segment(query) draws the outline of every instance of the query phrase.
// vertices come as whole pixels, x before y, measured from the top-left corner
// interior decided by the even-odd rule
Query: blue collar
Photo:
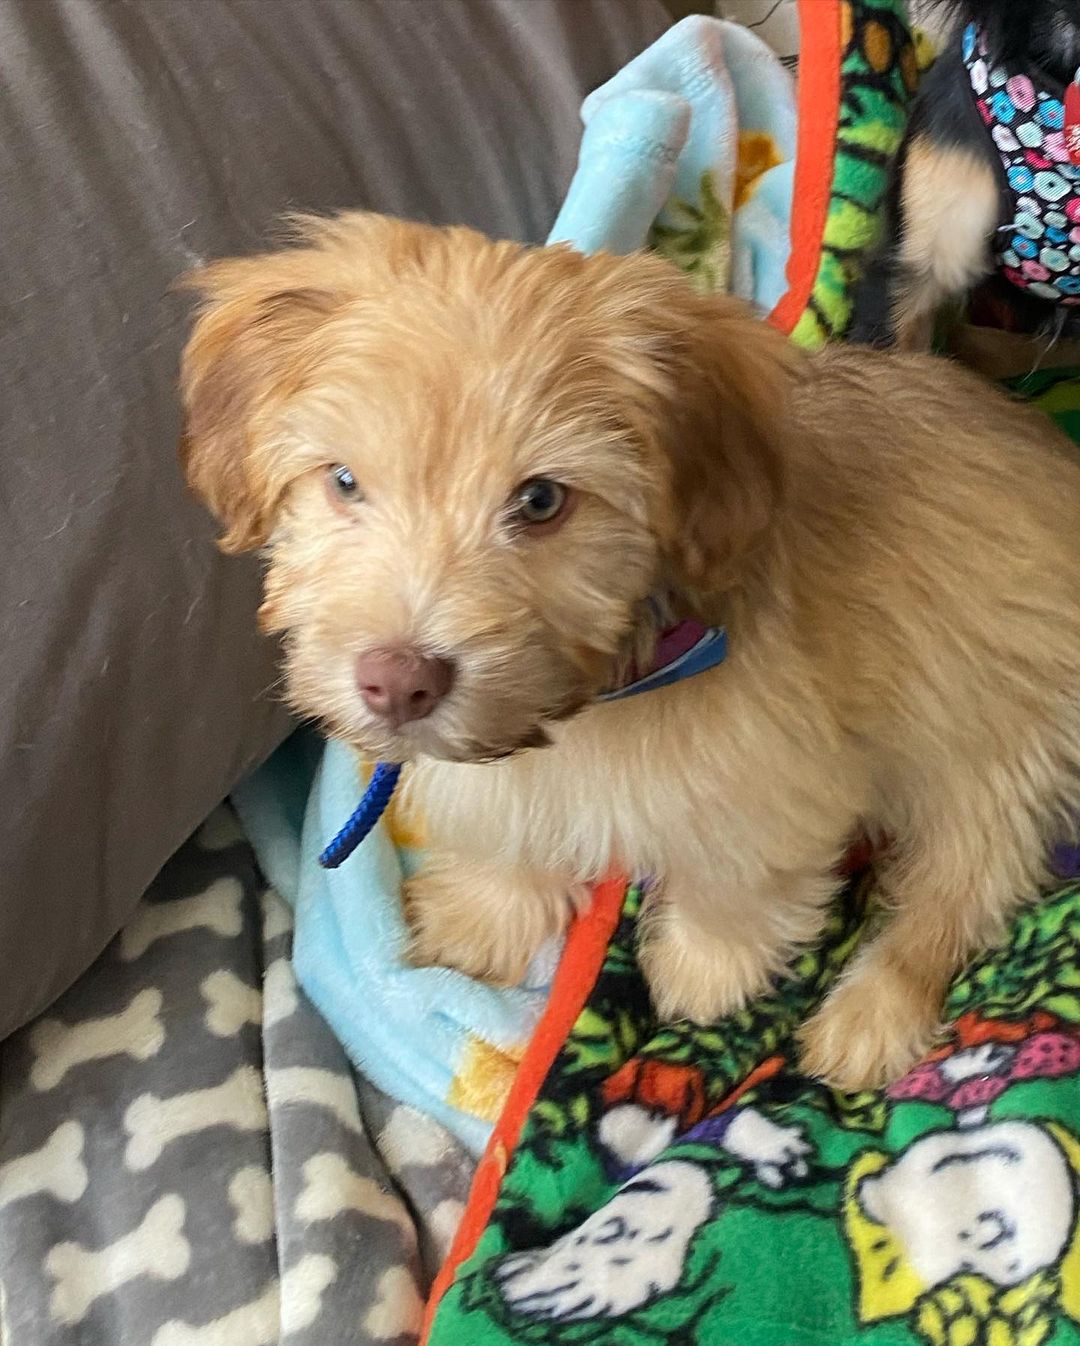
[[[718,666],[727,655],[727,636],[725,628],[709,627],[687,620],[665,632],[660,641],[653,667],[650,671],[620,687],[601,694],[596,701],[613,702],[672,685]]]

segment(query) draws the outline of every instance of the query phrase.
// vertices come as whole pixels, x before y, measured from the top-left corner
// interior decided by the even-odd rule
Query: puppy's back
[[[802,642],[825,670],[840,718],[855,732],[887,735],[898,747],[925,750],[936,741],[950,752],[980,750],[987,733],[1049,734],[1057,723],[1080,743],[1080,454],[1049,418],[945,360],[836,348],[813,360],[810,379],[793,412],[791,495],[782,531]]]

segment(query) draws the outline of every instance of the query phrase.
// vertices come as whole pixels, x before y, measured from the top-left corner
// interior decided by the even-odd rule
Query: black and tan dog
[[[990,276],[997,301],[1012,314],[1009,326],[1074,335],[1080,332],[1080,124],[1074,125],[1068,93],[1080,66],[1080,0],[942,0],[934,7],[948,11],[952,27],[942,51],[920,86],[891,197],[886,249],[859,296],[853,338],[914,349],[928,347],[938,310]]]

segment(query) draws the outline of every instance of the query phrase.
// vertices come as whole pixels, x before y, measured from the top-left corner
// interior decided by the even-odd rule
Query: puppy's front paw
[[[573,908],[587,904],[588,890],[559,877],[506,868],[458,857],[449,857],[430,864],[404,884],[402,895],[406,919],[413,933],[408,958],[414,966],[448,966],[480,980],[508,986],[519,985],[530,963],[546,941],[563,929]]]
[[[771,969],[758,950],[726,941],[685,922],[676,909],[664,906],[645,922],[644,937],[639,952],[639,964],[648,983],[657,1017],[666,1022],[687,1019],[706,1026],[742,1008],[747,1002],[768,989]]]
[[[930,1050],[939,1031],[940,1002],[902,974],[875,961],[855,966],[800,1031],[800,1066],[802,1071],[841,1091],[854,1092],[883,1087],[901,1078]]]
[[[402,895],[406,918],[413,934],[406,957],[416,967],[440,966],[455,969],[476,979],[510,987],[521,982],[533,952],[511,938],[511,932],[470,899],[470,894],[452,874],[440,869],[420,872],[404,883]]]

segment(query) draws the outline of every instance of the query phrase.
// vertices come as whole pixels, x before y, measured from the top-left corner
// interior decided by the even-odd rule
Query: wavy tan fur
[[[617,867],[656,876],[640,953],[660,1014],[709,1021],[740,1006],[818,935],[845,847],[862,830],[890,840],[881,868],[886,917],[802,1035],[805,1068],[849,1089],[897,1077],[933,1042],[947,981],[1040,888],[1048,848],[1075,816],[1080,788],[1080,474],[1069,443],[1044,419],[944,361],[839,348],[806,358],[730,298],[697,296],[665,262],[491,243],[476,234],[351,215],[306,224],[294,248],[213,266],[194,279],[206,298],[185,358],[186,462],[191,481],[225,523],[227,545],[267,548],[266,626],[285,631],[289,690],[296,707],[369,755],[409,760],[409,796],[426,818],[432,860],[405,893],[420,958],[512,981],[542,940],[565,922],[584,884]],[[731,654],[719,669],[636,699],[593,703],[643,635],[642,600],[669,590],[680,613],[728,624]],[[353,680],[354,657],[369,646],[406,640],[456,663],[454,690],[431,715],[392,734],[366,711]],[[539,474],[570,484],[576,501],[561,527],[531,535],[509,525],[505,504],[519,482]],[[348,465],[366,499],[345,504],[327,492],[327,467]]]

